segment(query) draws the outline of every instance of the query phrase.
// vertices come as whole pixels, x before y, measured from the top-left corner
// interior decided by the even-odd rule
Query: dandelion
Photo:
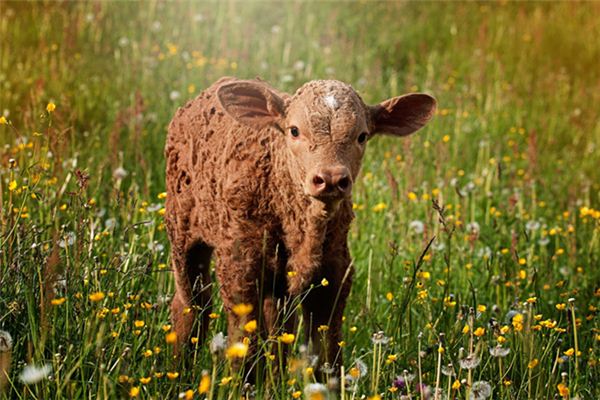
[[[478,327],[473,333],[474,335],[478,337],[482,337],[485,333],[485,329],[481,327]]]
[[[528,369],[532,369],[536,367],[539,363],[539,360],[536,358],[534,359],[528,363]]]
[[[257,321],[255,320],[251,320],[244,325],[244,330],[249,333],[252,333],[256,331],[257,327]]]
[[[167,344],[173,344],[177,343],[177,334],[175,331],[171,331],[165,335],[165,340]]]
[[[8,187],[9,191],[14,191],[17,187],[18,185],[16,181],[14,180],[13,180],[9,183]]]
[[[7,331],[1,330],[0,331],[0,353],[4,352],[8,352],[12,350],[13,341],[11,336]]]
[[[209,348],[212,354],[218,353],[224,349],[225,349],[226,339],[223,333],[219,331],[213,338],[210,343]]]
[[[475,368],[479,365],[481,360],[480,359],[475,353],[470,354],[464,358],[459,360],[460,368],[470,370]]]
[[[325,278],[323,278],[321,282],[321,284],[324,288],[325,287],[329,285],[329,281]]]
[[[480,230],[480,226],[477,222],[473,221],[468,224],[467,224],[465,228],[468,233],[475,235],[479,234]]]
[[[371,339],[373,344],[378,345],[386,345],[390,342],[390,338],[386,336],[385,336],[383,331],[379,331],[379,332],[373,334],[372,338]]]
[[[510,349],[498,345],[489,349],[490,354],[494,357],[505,357],[510,353]]]
[[[144,384],[144,385],[149,383],[151,381],[152,377],[148,376],[149,377],[141,377],[140,379],[140,383]]]
[[[292,333],[284,333],[277,339],[283,343],[287,344],[291,344],[293,343],[295,339],[295,335]]]
[[[140,391],[139,387],[134,386],[130,388],[129,395],[131,398],[135,398],[139,396]]]
[[[167,372],[167,378],[171,380],[177,379],[179,376],[179,372]]]
[[[51,300],[51,305],[57,306],[62,304],[65,303],[66,299],[67,298],[62,297],[60,298],[55,298]]]
[[[478,381],[473,383],[470,393],[470,400],[482,400],[487,398],[491,396],[492,390],[491,386],[488,382],[484,381]]]
[[[99,291],[100,292],[95,292],[89,295],[89,300],[93,302],[97,302],[101,301],[105,298],[105,294],[103,292]]]
[[[560,396],[564,398],[568,398],[569,394],[569,390],[567,386],[563,383],[561,383],[557,385],[557,388]]]
[[[128,171],[124,169],[124,168],[120,166],[113,171],[113,178],[116,180],[121,180],[125,178],[128,174]]]
[[[424,227],[425,229],[424,223],[418,220],[413,220],[415,221],[410,222],[409,227],[410,230],[414,231],[414,233],[418,234],[422,234],[424,231]]]
[[[201,394],[205,394],[209,392],[211,384],[211,379],[209,374],[205,371],[203,371],[201,380],[198,388],[198,392]]]
[[[50,113],[54,112],[56,108],[56,107],[55,103],[51,102],[49,102],[46,107],[47,112]]]
[[[27,365],[23,370],[19,376],[19,379],[25,384],[33,384],[38,382],[46,378],[50,374],[52,367],[49,363],[39,367],[34,365]]]
[[[226,352],[226,357],[231,359],[232,358],[243,358],[247,355],[248,349],[248,345],[244,343],[238,342],[236,342],[229,347]]]
[[[380,212],[386,209],[387,207],[387,205],[385,203],[381,202],[372,207],[372,211],[375,212]]]
[[[4,117],[6,116],[0,116],[0,125],[4,125],[8,124],[8,120]]]
[[[134,326],[137,328],[141,328],[145,326],[145,321],[141,320],[135,320],[134,322]]]
[[[254,307],[250,304],[241,303],[233,306],[232,310],[237,316],[242,317],[243,317],[251,313]]]
[[[325,400],[328,398],[328,394],[327,387],[320,383],[313,383],[307,385],[304,389],[304,395],[307,400]]]

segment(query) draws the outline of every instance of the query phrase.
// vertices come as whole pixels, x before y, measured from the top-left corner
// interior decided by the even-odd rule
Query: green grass
[[[167,124],[176,109],[222,75],[263,78],[289,92],[309,79],[334,78],[351,83],[370,104],[409,91],[427,91],[439,99],[438,115],[428,127],[407,139],[379,138],[372,140],[354,196],[357,216],[349,238],[357,274],[345,316],[345,371],[356,374],[356,359],[365,363],[368,372],[345,390],[345,399],[368,396],[420,398],[416,383],[444,390],[440,398],[468,399],[475,381],[489,381],[496,399],[600,398],[599,377],[600,221],[600,89],[600,7],[594,3],[314,3],[153,2],[0,3],[0,111],[6,119],[0,127],[0,246],[0,328],[13,337],[12,352],[0,353],[0,381],[6,398],[126,398],[137,387],[141,398],[173,398],[189,389],[196,399],[203,370],[213,377],[209,386],[216,399],[240,396],[241,382],[222,355],[211,355],[207,344],[197,345],[184,364],[165,340],[169,317],[167,297],[173,292],[163,220],[164,165],[163,150]],[[265,372],[256,386],[256,398],[290,398],[314,379],[300,350],[303,334],[295,332],[292,369],[277,372],[267,356],[262,358]],[[52,365],[52,375],[36,384],[23,384],[18,378],[25,364]],[[225,331],[225,316],[218,301],[210,335]],[[481,362],[472,370],[461,369],[460,363],[473,348]],[[398,375],[416,376],[408,389],[390,390]],[[496,358],[487,350],[501,341],[510,354]],[[375,345],[370,338],[380,330],[392,340],[386,345]],[[456,378],[441,374],[440,366],[452,362]],[[113,175],[119,166],[128,172],[121,180]],[[445,208],[441,214],[433,207],[432,198]],[[105,298],[93,302],[89,295],[100,292]],[[53,112],[45,111],[49,101],[57,105]]]

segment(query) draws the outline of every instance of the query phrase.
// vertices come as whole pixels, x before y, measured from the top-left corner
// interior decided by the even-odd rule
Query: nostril
[[[349,177],[344,177],[340,179],[337,184],[338,188],[339,188],[343,191],[347,190],[350,185],[350,181]]]
[[[321,186],[325,184],[325,181],[322,176],[316,175],[313,178],[313,184],[318,187],[319,186]]]

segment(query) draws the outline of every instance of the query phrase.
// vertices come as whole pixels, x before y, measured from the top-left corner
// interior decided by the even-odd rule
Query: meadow
[[[447,399],[600,399],[600,267],[600,3],[242,2],[151,2],[0,2],[0,399],[102,398]],[[344,320],[344,372],[316,385],[313,360],[303,347],[303,331],[283,332],[259,343],[261,374],[251,388],[231,368],[232,359],[244,353],[221,342],[227,322],[214,288],[216,303],[207,344],[192,336],[188,355],[175,358],[168,308],[173,286],[163,217],[165,196],[163,149],[167,125],[176,109],[223,75],[263,78],[282,90],[292,91],[310,79],[335,78],[352,84],[369,104],[413,90],[434,94],[440,106],[428,127],[405,139],[376,138],[369,142],[365,163],[354,192],[356,218],[349,238],[356,274]],[[275,365],[275,353],[288,346],[292,355],[286,367]]]

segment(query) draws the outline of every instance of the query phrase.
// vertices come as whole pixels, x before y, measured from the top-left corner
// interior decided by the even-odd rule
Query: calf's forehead
[[[342,82],[333,80],[310,81],[299,89],[289,101],[289,114],[296,118],[304,119],[316,131],[328,130],[326,131],[346,130],[354,125],[366,123],[367,109],[360,97],[351,86]]]

